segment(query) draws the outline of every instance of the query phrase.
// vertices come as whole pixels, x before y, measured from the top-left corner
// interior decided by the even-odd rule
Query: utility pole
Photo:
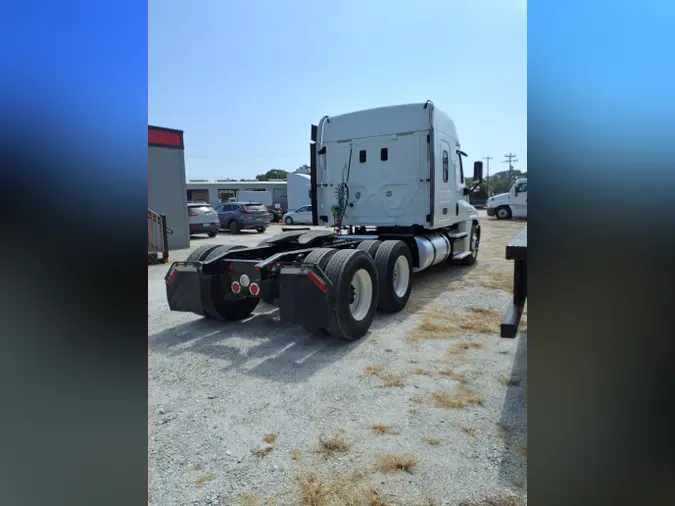
[[[486,178],[487,192],[488,198],[490,195],[489,176],[489,161],[492,159],[494,159],[494,157],[488,157],[490,156],[486,157],[483,157],[483,159],[487,161],[487,176]]]
[[[509,165],[509,183],[512,184],[513,182],[513,167],[512,163],[518,161],[518,160],[514,154],[510,153],[507,155],[503,155],[508,159],[502,162],[503,163],[508,163]]]

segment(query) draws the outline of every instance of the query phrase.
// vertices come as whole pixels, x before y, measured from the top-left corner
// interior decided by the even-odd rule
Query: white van
[[[527,218],[527,178],[517,179],[509,192],[490,197],[487,202],[487,212],[488,216],[494,216],[498,219],[523,218]]]

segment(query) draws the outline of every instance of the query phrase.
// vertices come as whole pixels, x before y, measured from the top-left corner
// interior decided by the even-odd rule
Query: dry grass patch
[[[480,273],[482,276],[477,280],[479,285],[489,289],[498,290],[509,292],[513,291],[513,268],[509,268],[508,264],[506,264],[502,267],[494,267],[481,272]]]
[[[422,404],[424,401],[424,397],[417,395],[412,398],[412,401],[418,404]]]
[[[251,450],[251,452],[254,456],[259,458],[263,458],[273,451],[274,448],[272,446],[268,446],[260,449],[255,449]]]
[[[364,369],[364,377],[377,377],[382,383],[382,387],[403,387],[406,383],[405,378],[403,374],[384,367],[379,364],[371,364]]]
[[[400,431],[385,424],[375,424],[371,427],[374,433],[380,435],[396,435],[400,434]]]
[[[196,484],[197,486],[201,486],[206,483],[215,479],[216,477],[213,473],[209,473],[205,475],[196,480]]]
[[[324,479],[320,478],[314,473],[304,473],[297,476],[296,481],[298,488],[298,506],[391,506],[391,503],[381,499],[377,490],[363,483],[364,473],[360,471],[355,471],[350,473],[338,474],[333,477]]]
[[[324,435],[320,436],[318,444],[315,451],[320,454],[326,459],[336,453],[344,453],[348,452],[352,444],[347,437],[344,431],[341,430],[329,436]]]
[[[456,339],[468,333],[489,334],[494,334],[499,331],[502,318],[501,314],[493,310],[481,308],[473,308],[466,314],[449,313],[445,308],[431,308],[421,312],[422,322],[406,339],[410,342],[419,342],[423,340],[446,339]]]
[[[512,494],[492,497],[474,501],[466,501],[460,502],[458,506],[526,506],[526,501],[522,497]]]
[[[476,430],[474,427],[461,427],[462,432],[473,438],[477,437],[476,436],[475,434]]]
[[[439,439],[435,438],[424,438],[424,443],[431,446],[437,446],[441,444],[441,442]]]
[[[485,346],[483,343],[475,341],[469,341],[465,342],[461,342],[454,345],[447,350],[447,354],[452,356],[461,355],[465,354],[468,351],[474,349],[480,349]]]
[[[249,492],[242,495],[238,497],[237,502],[238,506],[271,506],[275,504],[275,501],[272,499],[263,500],[257,492]]]
[[[264,435],[263,439],[266,443],[271,444],[272,444],[276,441],[277,437],[277,434],[275,433],[270,433],[272,434],[268,434]]]
[[[432,400],[437,407],[459,409],[464,408],[470,405],[482,405],[484,402],[482,398],[470,390],[465,389],[461,389],[453,393],[443,392],[433,392],[431,395]]]
[[[293,460],[301,460],[302,458],[302,454],[299,450],[295,449],[292,449],[290,453],[292,461]]]
[[[448,377],[455,381],[460,382],[458,383],[464,384],[468,383],[468,378],[464,375],[456,372],[450,369],[445,369],[437,372],[438,375]]]
[[[418,459],[409,455],[383,454],[377,456],[377,470],[384,472],[391,472],[399,470],[411,473],[413,468],[419,463]]]

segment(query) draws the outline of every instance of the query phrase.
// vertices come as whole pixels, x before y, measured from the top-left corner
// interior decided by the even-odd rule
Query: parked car
[[[300,224],[312,224],[312,210],[311,206],[303,206],[294,211],[289,212],[283,215],[283,220],[287,225]]]
[[[220,229],[220,221],[217,212],[208,203],[202,202],[188,202],[188,221],[190,234],[199,234],[203,233],[208,234],[209,237],[215,237]]]
[[[216,207],[216,211],[220,222],[220,227],[228,230],[232,233],[238,233],[242,230],[247,229],[254,229],[263,234],[269,225],[271,216],[267,209],[263,204],[255,202],[229,202],[221,204]]]

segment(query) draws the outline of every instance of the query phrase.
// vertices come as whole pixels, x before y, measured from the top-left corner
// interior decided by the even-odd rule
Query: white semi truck
[[[498,219],[523,218],[527,218],[527,178],[522,178],[516,180],[509,192],[492,196],[487,200],[487,212],[488,216],[494,216]]]
[[[428,102],[378,108],[322,118],[312,129],[311,156],[311,185],[314,225],[322,225],[324,229],[294,229],[264,240],[257,247],[214,245],[205,245],[191,253],[186,262],[174,262],[166,275],[167,296],[171,310],[191,312],[211,318],[232,321],[248,317],[261,300],[280,306],[280,319],[301,325],[308,330],[351,340],[363,337],[370,327],[377,310],[396,313],[405,307],[412,291],[412,273],[443,263],[473,264],[476,260],[480,241],[479,213],[468,202],[468,197],[482,180],[482,161],[474,162],[473,188],[467,187],[464,160],[467,155],[462,151],[454,123],[448,116]]]

